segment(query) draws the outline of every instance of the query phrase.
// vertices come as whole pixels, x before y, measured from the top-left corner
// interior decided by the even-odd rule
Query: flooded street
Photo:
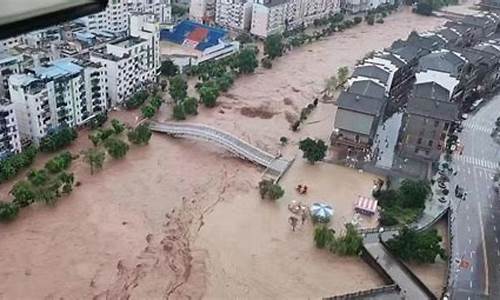
[[[406,9],[386,18],[384,24],[369,26],[365,24],[295,50],[274,61],[272,70],[259,69],[257,74],[241,77],[219,101],[220,105],[213,110],[201,109],[199,115],[187,121],[203,123],[225,130],[272,153],[282,152],[286,158],[296,157],[297,161],[282,181],[286,195],[275,203],[259,199],[257,187],[263,170],[239,159],[209,143],[170,138],[159,134],[154,135],[149,145],[141,148],[132,147],[124,160],[107,162],[101,172],[91,177],[87,165],[78,158],[73,167],[77,180],[82,183],[70,196],[60,200],[55,207],[34,206],[23,211],[15,222],[0,227],[0,299],[92,299],[214,299],[297,299],[316,298],[381,286],[382,282],[378,275],[359,258],[345,258],[315,249],[309,221],[296,232],[291,231],[286,221],[288,215],[287,202],[298,199],[308,203],[319,200],[330,201],[336,210],[332,226],[340,230],[342,223],[351,218],[353,202],[359,194],[369,195],[374,177],[354,170],[322,163],[312,167],[303,161],[296,142],[307,136],[329,140],[335,112],[335,105],[320,103],[298,133],[291,133],[289,121],[297,117],[303,106],[313,101],[324,87],[324,80],[335,73],[338,67],[346,65],[351,69],[367,52],[389,46],[394,40],[406,37],[412,30],[425,31],[442,24],[444,19],[416,16]],[[91,145],[84,132],[71,149],[75,154]],[[311,186],[311,192],[301,200],[293,188],[303,181]],[[117,112],[111,116],[133,123],[136,112]],[[12,183],[0,185],[0,196],[5,199]],[[283,147],[278,143],[281,136],[288,136],[289,144]],[[372,225],[375,220],[367,219],[361,224]]]

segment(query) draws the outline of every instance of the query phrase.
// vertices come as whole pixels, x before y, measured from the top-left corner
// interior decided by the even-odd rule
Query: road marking
[[[469,233],[471,230],[470,226],[467,227]]]
[[[498,239],[499,238],[495,237],[495,241],[498,245]]]
[[[471,244],[471,239],[467,240],[469,241],[469,244]]]
[[[485,285],[484,294],[488,294],[489,288],[489,274],[487,256],[486,250],[485,237],[483,223],[481,211],[482,211],[480,202],[478,202],[477,201],[480,226],[482,243],[483,255],[484,258],[483,261],[485,273]]]
[[[472,281],[473,280],[469,281],[469,285],[472,290]]]
[[[471,265],[471,272],[472,274],[474,270],[474,266],[472,265]]]
[[[496,227],[497,226],[493,225],[493,231],[496,231]]]

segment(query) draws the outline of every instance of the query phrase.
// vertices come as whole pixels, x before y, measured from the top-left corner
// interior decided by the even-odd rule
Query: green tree
[[[125,128],[124,124],[119,121],[120,120],[114,119],[110,121],[113,128],[115,134],[118,135],[122,133],[125,129]]]
[[[56,156],[50,160],[45,164],[45,168],[51,173],[54,174],[59,172],[70,167],[72,160],[72,156],[70,152],[68,151],[64,151],[64,152]]]
[[[44,169],[40,169],[42,170],[32,170],[28,175],[28,180],[35,186],[40,186],[44,184],[48,181],[49,177],[47,171]]]
[[[141,108],[141,111],[143,118],[151,119],[156,113],[156,112],[155,108],[149,105],[146,105]]]
[[[150,103],[152,107],[154,107],[157,111],[160,108],[163,102],[162,98],[160,96],[156,95],[155,95],[153,96],[152,97]]]
[[[252,43],[253,42],[253,38],[252,37],[249,33],[243,32],[236,37],[236,40],[240,42],[242,44]]]
[[[257,67],[258,66],[258,62],[256,56],[255,50],[254,50],[250,48],[245,48],[239,52],[237,58],[237,62],[238,68],[240,73],[246,74],[253,73]]]
[[[97,148],[89,148],[83,152],[84,157],[84,161],[89,164],[91,171],[92,176],[96,170],[98,170],[102,169],[105,158],[105,152]]]
[[[152,135],[152,133],[148,125],[146,124],[141,124],[134,129],[129,131],[127,135],[130,142],[137,145],[143,145],[148,144],[149,141]]]
[[[142,90],[137,92],[127,100],[124,103],[125,108],[128,109],[134,109],[139,107],[146,101],[148,97],[148,93],[144,90]]]
[[[314,240],[316,247],[322,249],[326,247],[326,248],[330,248],[335,242],[335,231],[331,229],[329,229],[327,225],[323,224],[320,224],[314,228]]]
[[[354,227],[352,224],[348,223],[346,226],[346,231],[344,235],[336,239],[333,248],[334,252],[340,255],[345,255],[352,256],[359,255],[362,247],[363,238]]]
[[[216,78],[216,83],[220,90],[224,92],[225,92],[233,85],[234,81],[234,75],[230,73],[224,73],[223,75]]]
[[[34,202],[35,200],[35,192],[31,185],[28,181],[23,180],[16,183],[11,190],[10,193],[14,198],[13,202],[20,207],[24,207],[28,206]]]
[[[175,104],[173,108],[173,116],[175,120],[184,120],[186,119],[186,115],[183,103],[179,104]]]
[[[124,157],[128,151],[129,149],[129,145],[121,140],[117,138],[111,138],[107,140],[106,141],[104,145],[107,150],[108,154],[115,159],[120,159]]]
[[[277,184],[276,184],[271,180],[261,180],[259,183],[259,191],[262,199],[267,198],[274,200],[281,198],[284,194],[284,190]]]
[[[328,93],[326,94],[331,94],[339,87],[337,78],[336,76],[332,76],[326,80],[325,83],[325,91]]]
[[[91,129],[94,130],[100,127],[106,122],[108,117],[106,112],[101,113],[97,114],[90,120],[89,124]]]
[[[399,234],[387,242],[388,248],[397,256],[406,261],[414,261],[418,263],[434,263],[437,256],[439,255],[442,259],[446,259],[446,254],[444,249],[440,245],[442,239],[435,229],[419,232],[416,231],[407,227],[404,227]]]
[[[367,15],[365,18],[365,22],[366,21],[368,25],[374,25],[375,19],[374,15],[370,14],[371,15]]]
[[[12,178],[16,175],[18,171],[13,164],[11,160],[7,159],[3,161],[0,161],[0,182],[3,182],[8,180]]]
[[[322,160],[325,156],[326,155],[327,145],[325,144],[323,140],[319,139],[318,140],[314,140],[310,138],[307,138],[299,142],[299,149],[304,152],[303,153],[303,158],[307,159],[311,164],[314,164],[314,162]]]
[[[197,115],[198,113],[198,102],[196,98],[192,97],[188,97],[186,98],[185,98],[182,104],[185,113],[188,114],[193,115]]]
[[[71,144],[78,136],[77,131],[73,128],[67,127],[63,127],[57,131],[50,134],[43,138],[40,142],[40,150],[43,152],[53,152],[58,150]]]
[[[169,93],[172,98],[175,102],[179,101],[183,99],[187,96],[187,87],[188,89],[187,83],[181,75],[177,75],[169,79]]]
[[[160,73],[164,76],[171,77],[176,75],[179,73],[179,69],[177,65],[175,65],[169,58],[161,63],[160,69]]]
[[[10,202],[4,202],[0,201],[0,222],[6,222],[11,221],[16,218],[19,212],[19,207],[16,203]]]
[[[264,54],[266,54],[271,60],[282,55],[284,49],[283,38],[281,34],[274,34],[269,36],[265,39],[264,46]]]
[[[349,72],[349,70],[347,66],[343,66],[343,67],[338,68],[337,72],[337,76],[339,84],[342,86],[344,85],[348,78]]]
[[[431,188],[428,182],[421,180],[417,181],[405,179],[403,180],[399,189],[400,197],[403,206],[406,207],[421,208],[425,207],[425,202],[427,198],[431,195]]]
[[[217,98],[219,95],[219,91],[217,86],[214,82],[210,81],[208,81],[201,86],[199,90],[200,98],[200,99],[206,107],[211,108],[216,106],[216,102]]]

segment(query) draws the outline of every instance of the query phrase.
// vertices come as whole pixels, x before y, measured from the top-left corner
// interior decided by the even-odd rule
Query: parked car
[[[445,197],[444,196],[439,198],[438,197],[438,201],[441,203],[446,203],[447,201]]]
[[[466,113],[465,113],[461,115],[462,120],[466,120],[468,118],[468,114]]]
[[[443,182],[438,182],[438,187],[442,189],[446,189],[447,188],[445,183]]]

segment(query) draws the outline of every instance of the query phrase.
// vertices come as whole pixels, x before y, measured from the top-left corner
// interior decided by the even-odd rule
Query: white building
[[[340,11],[340,0],[257,0],[253,5],[251,17],[251,25],[250,32],[255,35],[265,38],[269,35],[276,33],[280,33],[288,29],[291,29],[300,25],[306,25],[310,24],[315,20]]]
[[[154,14],[156,20],[162,24],[166,24],[171,23],[171,0],[128,0],[127,8],[129,12],[145,13]]]
[[[8,83],[8,79],[12,74],[16,74],[21,72],[23,68],[23,54],[13,49],[6,49],[4,50],[0,50],[0,100],[6,99],[10,99]]]
[[[190,4],[189,13],[189,19],[190,19],[203,24],[208,24],[214,22],[215,20],[216,0],[191,0]]]
[[[394,4],[394,0],[345,0],[344,2],[343,9],[348,12],[354,14],[361,12],[365,12],[376,8],[384,4]]]
[[[9,100],[0,100],[0,159],[11,154],[18,153],[21,151],[20,135],[18,129],[17,122],[14,110],[14,106]]]
[[[215,22],[219,25],[228,28],[243,30],[250,30],[252,12],[253,2],[252,0],[216,0],[216,9]]]
[[[90,60],[96,62],[100,63],[107,69],[107,78],[108,96],[112,106],[118,105],[135,93],[144,86],[150,83],[155,82],[159,73],[160,62],[159,57],[159,23],[148,21],[152,15],[131,15],[131,21],[130,36],[115,41],[107,44],[105,49],[91,53]]]
[[[109,0],[108,4],[105,10],[101,12],[77,19],[76,22],[85,26],[89,31],[93,32],[97,32],[102,31],[111,33],[116,34],[123,33],[127,32],[128,28],[128,8],[126,0]]]
[[[107,106],[106,99],[106,70],[102,65],[70,58],[64,58],[45,65],[27,70],[27,74],[17,74],[9,76],[9,91],[18,123],[20,138],[31,140],[37,143],[52,130],[56,129],[63,125],[74,126],[83,125],[95,115],[106,110]]]

